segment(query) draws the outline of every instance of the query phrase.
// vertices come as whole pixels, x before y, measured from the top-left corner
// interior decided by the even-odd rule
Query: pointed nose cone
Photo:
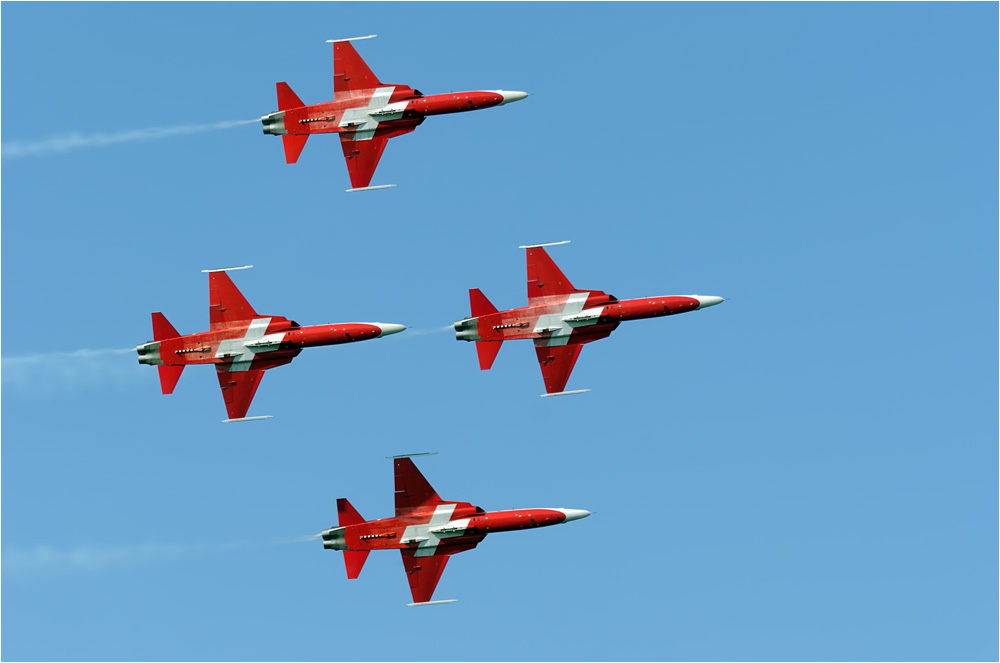
[[[583,518],[592,514],[589,511],[576,509],[570,509],[560,508],[555,510],[565,514],[565,522]]]
[[[495,92],[502,95],[503,100],[499,105],[510,103],[521,100],[529,96],[528,93],[520,91],[512,91],[496,90]]]
[[[374,323],[374,325],[380,328],[381,332],[378,336],[379,338],[404,331],[407,328],[403,325],[390,323]]]
[[[699,301],[699,309],[701,309],[716,305],[721,303],[726,300],[722,297],[714,296],[708,296],[694,295],[693,297]]]

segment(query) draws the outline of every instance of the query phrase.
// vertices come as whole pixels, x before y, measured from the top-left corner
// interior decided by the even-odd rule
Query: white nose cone
[[[381,329],[381,332],[378,337],[381,337],[402,332],[407,328],[403,325],[390,323],[372,323]]]
[[[699,309],[705,308],[722,303],[726,299],[716,296],[709,296],[693,295],[693,297],[699,301]]]
[[[502,105],[521,100],[529,96],[528,93],[520,91],[512,91],[496,90],[495,92],[502,95],[503,101],[499,104]]]
[[[565,522],[583,518],[592,514],[589,511],[576,509],[571,509],[559,508],[554,510],[561,512],[565,515]]]

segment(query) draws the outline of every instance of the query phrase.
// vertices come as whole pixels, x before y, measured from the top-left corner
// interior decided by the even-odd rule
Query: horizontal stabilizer
[[[471,312],[471,317],[478,317],[499,312],[490,301],[479,289],[470,289],[469,292]]]
[[[282,136],[283,145],[287,164],[291,164],[296,163],[305,145],[309,135],[305,134],[297,135],[287,134]]]
[[[356,579],[359,575],[363,567],[370,552],[369,550],[359,551],[344,550],[344,555],[345,565],[347,573],[348,579]]]
[[[502,346],[503,341],[476,341],[476,347],[481,370],[489,370],[494,362]]]
[[[447,600],[438,600],[421,602],[415,603],[411,603],[407,604],[408,607],[421,606],[434,605],[452,603],[458,602],[458,599],[451,599]]]
[[[245,417],[235,418],[231,418],[223,420],[222,419],[222,423],[243,422],[249,421],[253,421],[269,419],[274,417],[271,415],[262,415],[260,416]]]
[[[338,523],[340,527],[344,527],[359,524],[366,522],[364,518],[362,517],[346,498],[339,498],[337,501],[338,517]]]
[[[437,452],[419,452],[417,453],[405,454],[388,457],[385,458],[389,459],[397,459],[413,457],[422,456],[437,455]]]
[[[184,368],[183,364],[179,366],[157,365],[161,386],[162,394],[171,394],[173,391],[179,379]]]
[[[276,83],[278,107],[280,112],[291,109],[304,107],[305,105],[289,86],[284,81]]]
[[[160,341],[181,336],[177,331],[165,317],[162,313],[158,312],[151,313],[154,341]]]

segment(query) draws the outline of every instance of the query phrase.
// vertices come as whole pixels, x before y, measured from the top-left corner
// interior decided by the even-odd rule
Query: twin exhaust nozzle
[[[345,527],[337,527],[326,530],[321,533],[324,549],[341,550],[347,550],[344,533]]]

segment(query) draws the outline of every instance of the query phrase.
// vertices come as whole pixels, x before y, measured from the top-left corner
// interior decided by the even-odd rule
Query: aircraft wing
[[[377,129],[373,132],[369,129],[362,129],[352,133],[344,132],[340,134],[343,151],[353,188],[361,188],[369,186],[383,152],[388,139],[411,132],[424,120],[421,119],[408,126],[396,126],[390,129]]]
[[[210,326],[212,330],[231,326],[254,319],[258,315],[233,282],[225,271],[209,271],[210,306],[209,310]]]
[[[334,96],[335,100],[348,96],[353,92],[364,90],[371,90],[379,86],[380,82],[349,41],[338,41],[333,44],[334,62]]]
[[[414,603],[424,603],[432,600],[434,592],[449,558],[453,554],[473,549],[486,535],[481,535],[470,541],[440,549],[432,555],[424,556],[417,556],[418,549],[404,549],[400,551],[409,582]]]
[[[536,351],[547,393],[563,392],[582,348],[582,344],[569,342],[565,345],[558,345],[552,346],[546,345],[549,339],[535,339]]]
[[[575,289],[572,284],[542,247],[531,247],[526,250],[527,270],[527,292],[529,303],[536,298],[553,295],[561,295],[573,293]]]
[[[230,419],[240,419],[245,417],[265,369],[252,369],[241,371],[229,371],[231,364],[217,364],[217,374],[226,405],[228,415]]]
[[[433,507],[444,502],[422,475],[410,458],[396,458],[394,462],[395,486],[395,506],[396,516],[405,516],[422,507]]]
[[[388,139],[387,135],[381,135],[377,132],[368,140],[354,140],[355,134],[346,132],[340,134],[342,147],[353,188],[361,188],[369,186]]]
[[[613,329],[593,334],[573,334],[565,345],[547,345],[551,339],[541,338],[535,340],[536,352],[546,388],[546,394],[563,392],[584,344],[608,337]]]
[[[417,557],[416,550],[410,549],[401,550],[404,567],[407,574],[412,596],[414,603],[424,603],[430,601],[449,558],[449,554],[439,554],[431,556]]]

